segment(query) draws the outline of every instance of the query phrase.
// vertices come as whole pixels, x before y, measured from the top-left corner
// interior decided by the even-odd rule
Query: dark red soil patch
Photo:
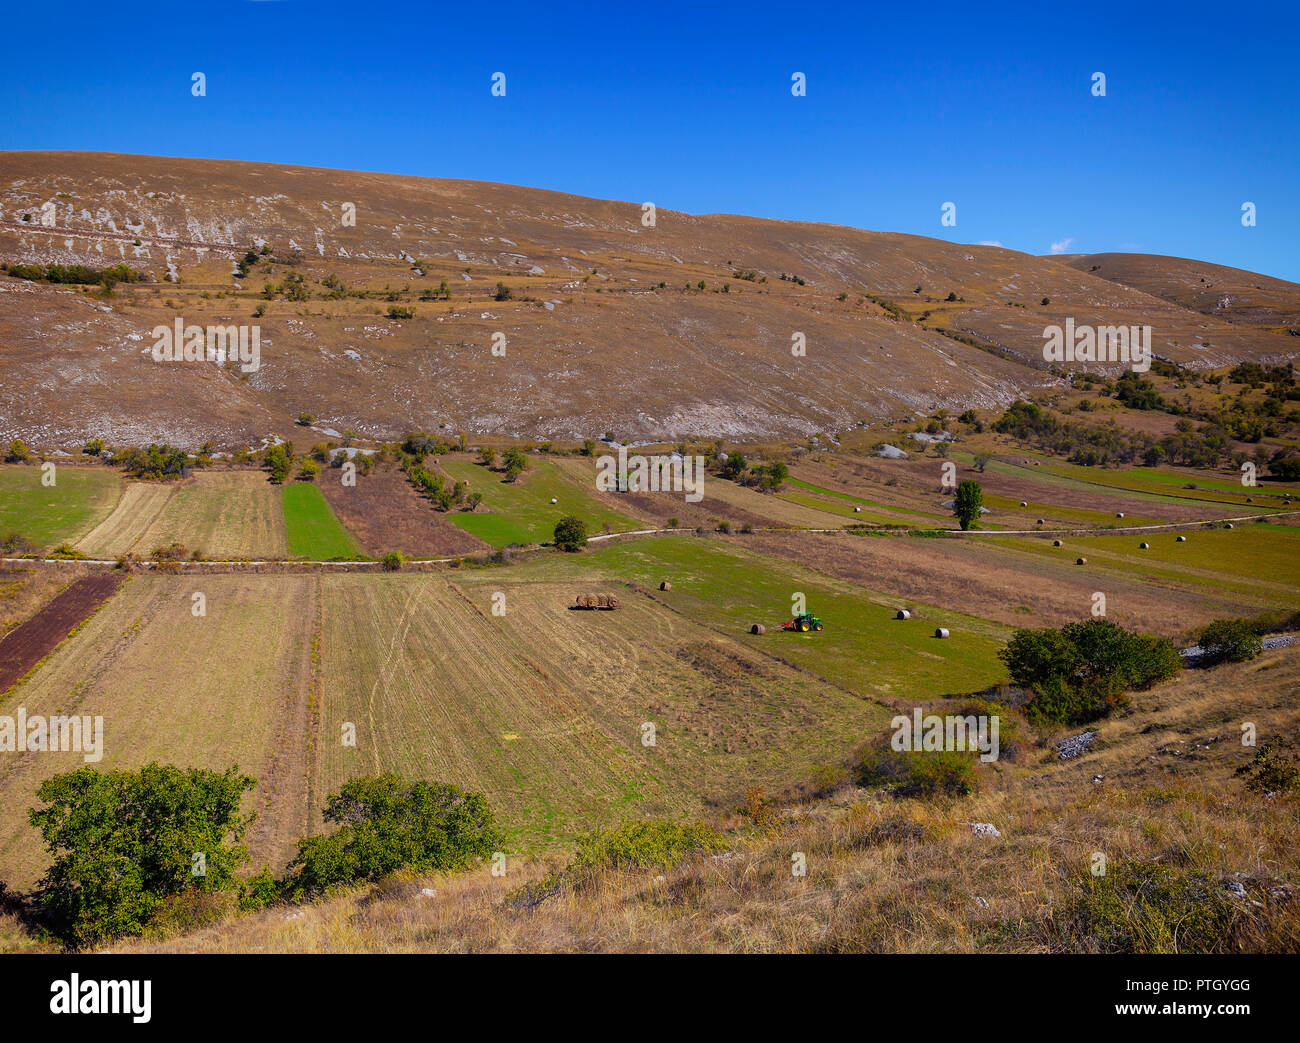
[[[368,554],[374,556],[396,550],[409,557],[444,557],[473,554],[491,550],[485,544],[457,527],[415,491],[402,473],[392,466],[381,464],[375,466],[367,476],[358,475],[354,488],[342,485],[336,470],[327,470],[317,484],[342,522],[360,541]]]
[[[0,639],[0,694],[5,692],[68,637],[70,633],[112,595],[123,580],[122,576],[114,574],[100,574],[80,578],[63,590],[33,616]]]

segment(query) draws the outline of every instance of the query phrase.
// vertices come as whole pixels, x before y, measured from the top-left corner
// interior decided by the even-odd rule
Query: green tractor
[[[820,618],[810,613],[803,613],[798,615],[792,620],[783,624],[782,629],[786,631],[793,631],[804,633],[823,630],[823,624]]]

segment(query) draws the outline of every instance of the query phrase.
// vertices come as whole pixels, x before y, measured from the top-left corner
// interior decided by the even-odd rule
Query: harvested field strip
[[[1159,486],[1171,483],[1148,482],[1143,475],[1097,468],[1072,467],[1050,457],[1038,457],[1042,466],[1032,466],[995,460],[987,463],[987,469],[1001,473],[1021,477],[1028,476],[1043,483],[1086,488],[1095,493],[1109,497],[1160,503],[1205,506],[1208,510],[1215,504],[1228,504],[1247,513],[1267,510],[1261,503],[1245,504],[1246,495],[1258,498],[1260,490],[1244,490],[1240,496],[1196,490],[1164,489]],[[954,458],[969,459],[969,454],[954,453]],[[1026,459],[1035,459],[1032,453],[1016,454]]]
[[[36,549],[48,550],[64,542],[74,542],[109,515],[122,492],[122,480],[116,472],[102,467],[83,467],[60,464],[54,473],[56,484],[52,487],[41,484],[45,472],[41,467],[22,465],[0,465],[0,538],[16,533]]]
[[[439,512],[413,489],[406,476],[392,466],[377,463],[367,475],[357,474],[355,486],[342,485],[340,470],[330,469],[323,472],[317,485],[342,523],[353,533],[368,554],[375,557],[394,550],[412,558],[466,555],[487,551],[487,545],[451,522],[449,516]]]
[[[944,608],[969,611],[976,605],[986,617],[1010,627],[1058,627],[1088,614],[1099,581],[1095,571],[1073,565],[1074,559],[1020,551],[1024,547],[1040,543],[1036,540],[999,541],[943,539],[869,538],[846,534],[799,534],[764,532],[745,537],[746,545],[870,589],[892,594],[903,607],[914,608],[914,602],[932,601]],[[1269,603],[1222,592],[1214,588],[1169,582],[1155,583],[1140,572],[1105,571],[1105,590],[1109,599],[1108,618],[1125,626],[1180,639],[1188,627],[1203,625],[1213,619],[1248,611],[1244,606],[1271,607]]]
[[[837,760],[848,753],[866,728],[883,728],[883,710],[756,655],[645,599],[624,598],[619,612],[571,613],[576,577],[562,583],[520,582],[521,570],[505,575],[459,575],[457,587],[435,576],[327,577],[323,675],[325,790],[356,773],[382,770],[451,780],[487,792],[514,844],[531,849],[595,824],[633,815],[691,814],[710,800],[739,800],[745,784],[788,785],[803,778],[817,760]],[[357,725],[357,748],[342,746],[339,732],[347,721]],[[640,742],[645,721],[657,727],[653,748]],[[505,594],[506,615],[492,616],[492,596]],[[602,578],[585,585],[596,589],[610,585]]]
[[[175,490],[175,485],[162,483],[128,482],[122,496],[111,514],[76,544],[76,549],[89,556],[101,558],[117,558],[133,550],[159,520]]]
[[[245,808],[260,814],[252,832],[254,865],[282,866],[307,824],[299,779],[307,769],[307,735],[297,733],[298,700],[307,700],[317,577],[202,576],[207,615],[192,615],[193,577],[138,575],[5,699],[6,713],[22,705],[29,715],[71,713],[104,717],[104,749],[98,768],[135,767],[153,761],[223,770],[235,764],[250,774],[263,776]],[[9,770],[0,774],[0,877],[12,886],[29,886],[47,863],[38,834],[25,819],[38,785],[48,776],[84,766],[82,754],[50,752],[0,761]]]
[[[148,558],[157,547],[178,543],[211,559],[278,558],[287,554],[283,515],[279,503],[279,491],[258,471],[198,471],[188,480],[169,483],[129,482],[118,507],[107,520],[78,544],[78,549],[91,556],[113,558],[129,552]]]
[[[121,574],[99,574],[79,578],[58,594],[36,614],[0,639],[0,697],[55,649],[79,625],[113,594],[124,578]]]
[[[313,560],[326,560],[361,557],[364,553],[355,538],[340,522],[322,493],[313,483],[296,482],[282,488],[281,500],[289,555]]]
[[[855,504],[872,507],[891,514],[933,519],[948,519],[950,515],[938,514],[894,504],[889,504],[856,496],[849,493],[829,488],[796,478],[790,478],[786,483],[816,494],[845,500]]]

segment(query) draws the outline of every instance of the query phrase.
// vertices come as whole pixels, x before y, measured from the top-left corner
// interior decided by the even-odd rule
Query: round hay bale
[[[1234,527],[1233,523],[1229,523],[1231,522],[1225,524],[1225,528],[1228,529],[1233,529]]]
[[[622,604],[616,596],[611,594],[608,598],[608,607],[613,610],[620,609]]]
[[[1116,518],[1121,519],[1125,517],[1125,516],[1124,512],[1117,512],[1115,516]]]
[[[1251,497],[1247,497],[1245,502],[1248,503],[1253,503],[1253,498]]]
[[[1035,520],[1037,525],[1041,525],[1045,524],[1045,520],[1043,518],[1039,518]]]
[[[550,499],[550,503],[553,505],[557,504],[558,500],[554,497]]]
[[[944,639],[949,638],[950,634],[949,630],[947,628],[937,627],[934,634],[935,638]]]
[[[1020,502],[1019,506],[1023,508],[1028,506],[1027,502],[1025,501],[1020,501]]]
[[[1053,540],[1053,547],[1059,547],[1063,546],[1063,542],[1059,539]]]
[[[750,633],[756,635],[763,635],[767,632],[765,626],[762,624],[754,623],[751,628]]]
[[[1150,546],[1148,542],[1140,542],[1140,549],[1149,549]]]
[[[667,591],[672,589],[670,581],[662,581],[658,588],[662,591]]]
[[[1186,536],[1180,535],[1176,537],[1176,542],[1186,542],[1187,540]]]
[[[899,620],[906,620],[910,618],[911,614],[909,610],[899,608],[897,611],[895,618]]]
[[[1076,558],[1076,565],[1087,565],[1087,559],[1083,557]]]
[[[853,509],[854,513],[859,513],[861,512],[861,508],[857,506],[856,505]]]

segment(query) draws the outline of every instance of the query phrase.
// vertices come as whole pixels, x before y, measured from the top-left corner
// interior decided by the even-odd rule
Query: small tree
[[[497,456],[496,450],[492,447],[487,446],[480,448],[480,463],[490,470],[495,464]]]
[[[963,480],[959,486],[954,501],[953,511],[963,531],[968,530],[973,522],[978,519],[982,505],[982,488],[979,483],[973,480]]]
[[[509,447],[502,458],[505,468],[505,481],[514,482],[527,466],[527,460],[522,450],[517,447]]]
[[[502,282],[498,282],[494,295],[494,300],[501,302],[511,299],[512,295],[511,289]]]
[[[384,571],[396,571],[400,570],[405,560],[403,554],[399,551],[390,551],[382,556],[381,560],[381,565]]]
[[[983,473],[987,465],[992,459],[992,454],[985,452],[979,452],[974,455],[974,466],[979,472]]]
[[[558,548],[567,552],[578,552],[587,546],[587,531],[584,523],[576,517],[566,516],[557,523],[554,530],[554,543]]]

